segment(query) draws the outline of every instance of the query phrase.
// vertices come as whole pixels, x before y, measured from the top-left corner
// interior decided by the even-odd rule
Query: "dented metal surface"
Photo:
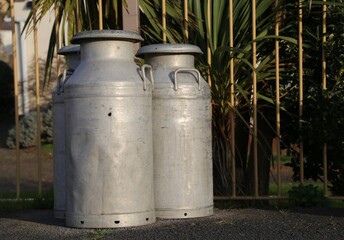
[[[65,97],[67,177],[67,192],[66,225],[71,227],[100,228],[122,227],[143,225],[155,222],[153,183],[152,117],[152,86],[150,82],[145,83],[140,76],[140,71],[134,61],[133,44],[143,39],[138,34],[121,31],[105,31],[89,31],[75,36],[71,42],[81,44],[81,63],[65,86]]]
[[[66,184],[65,161],[65,122],[64,115],[65,111],[64,100],[64,85],[68,80],[80,62],[80,45],[70,45],[59,49],[58,54],[65,56],[66,60],[66,69],[64,70],[62,75],[58,77],[57,83],[52,92],[53,120],[53,157],[54,179],[54,217],[63,219],[65,217],[66,199]]]
[[[154,174],[155,202],[156,216],[160,218],[187,218],[207,216],[213,214],[213,195],[212,162],[210,88],[194,66],[194,55],[202,52],[198,47],[186,44],[156,44],[140,48],[137,55],[144,56],[145,63],[152,66],[154,79],[153,102],[153,128]]]

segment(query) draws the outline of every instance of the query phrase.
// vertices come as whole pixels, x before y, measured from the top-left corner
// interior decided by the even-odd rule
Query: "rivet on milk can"
[[[76,34],[70,42],[81,45],[81,63],[65,86],[66,149],[67,183],[66,225],[71,227],[90,228],[109,228],[135,226],[149,224],[155,222],[153,179],[152,113],[152,85],[149,78],[141,78],[140,68],[134,62],[134,44],[143,40],[137,33],[118,30],[95,30]]]
[[[64,55],[66,60],[66,67],[61,75],[57,78],[57,84],[54,88],[52,92],[53,118],[53,155],[54,177],[54,214],[55,218],[65,218],[65,213],[66,197],[65,190],[66,192],[65,184],[66,186],[65,153],[65,123],[64,114],[65,110],[64,105],[64,85],[72,74],[80,62],[80,45],[70,45],[62,48],[58,51],[58,55]]]
[[[196,46],[187,44],[157,44],[142,47],[138,51],[137,56],[143,56],[146,64],[152,67],[154,79],[153,102],[153,136],[155,200],[156,217],[163,218],[187,218],[207,216],[212,215],[213,209],[212,150],[210,88],[194,65],[194,56],[203,52]]]

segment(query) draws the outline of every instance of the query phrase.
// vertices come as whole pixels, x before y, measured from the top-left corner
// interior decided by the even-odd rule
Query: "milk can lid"
[[[133,42],[138,42],[143,41],[143,38],[138,34],[134,32],[127,31],[121,30],[90,30],[92,31],[88,31],[80,32],[73,36],[71,43],[76,44],[78,44],[85,40],[121,40]]]
[[[60,55],[65,55],[79,53],[80,51],[80,45],[76,45],[70,44],[72,45],[65,46],[59,49],[57,53]]]
[[[162,53],[171,54],[181,54],[186,53],[197,54],[201,54],[203,53],[199,47],[194,45],[188,44],[151,44],[153,45],[148,45],[140,48],[137,53],[136,56],[141,56],[147,54],[158,54]]]

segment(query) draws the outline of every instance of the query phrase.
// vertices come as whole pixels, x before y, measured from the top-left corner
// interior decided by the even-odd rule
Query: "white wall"
[[[31,9],[27,7],[27,2],[31,1],[26,1],[22,2],[14,2],[15,18],[18,36],[17,37],[18,67],[19,87],[20,91],[19,100],[19,114],[26,113],[35,106],[31,106],[33,101],[29,101],[29,85],[28,80],[29,75],[33,75],[35,63],[34,60],[35,55],[34,48],[34,41],[33,30],[29,34],[25,31],[21,34],[20,30],[23,26],[29,14]],[[38,57],[45,60],[46,58],[50,36],[55,18],[55,14],[52,8],[37,25],[38,35]],[[12,54],[12,34],[11,30],[2,30],[0,34],[3,46],[2,47],[2,51],[9,54]],[[41,80],[44,76],[39,76]],[[7,19],[8,22],[11,19]]]

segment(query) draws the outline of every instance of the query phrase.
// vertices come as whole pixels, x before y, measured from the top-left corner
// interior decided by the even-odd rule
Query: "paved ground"
[[[37,191],[38,187],[38,176],[38,167],[37,154],[35,148],[27,148],[20,151],[20,175],[21,189],[23,192],[28,191]],[[16,161],[15,157],[16,153],[15,150],[0,147],[0,192],[14,192],[16,188]],[[52,188],[53,184],[53,165],[52,158],[51,154],[46,152],[42,151],[42,181],[43,189],[47,190]]]
[[[344,239],[344,209],[311,209],[291,211],[266,210],[254,209],[235,209],[223,210],[215,209],[215,214],[210,217],[196,219],[176,220],[159,220],[153,224],[141,227],[113,229],[76,229],[65,227],[63,220],[55,220],[52,215],[52,210],[36,210],[7,213],[0,213],[0,239],[4,240],[11,239],[113,239],[275,239],[299,239],[324,240],[322,239],[339,240]]]

